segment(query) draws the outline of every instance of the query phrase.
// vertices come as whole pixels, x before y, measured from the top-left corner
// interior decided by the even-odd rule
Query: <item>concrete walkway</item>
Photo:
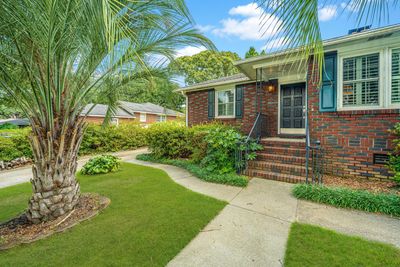
[[[287,239],[291,223],[297,221],[326,227],[343,233],[362,237],[392,244],[400,248],[400,219],[356,211],[346,210],[299,200],[291,196],[291,190],[293,185],[285,183],[253,178],[245,189],[241,188],[204,182],[198,179],[185,170],[172,166],[135,160],[137,154],[146,152],[146,150],[140,150],[115,153],[125,161],[161,169],[165,171],[175,182],[191,190],[228,202],[227,206],[170,262],[168,266],[282,266]],[[2,187],[2,177],[16,177],[7,184],[28,181],[30,176],[30,168],[26,168],[0,173],[0,187]],[[87,158],[79,161],[81,165]]]
[[[282,266],[290,225],[296,221],[322,226],[343,233],[392,244],[400,248],[400,220],[396,218],[357,211],[341,209],[296,199],[291,194],[292,184],[254,178],[250,181],[248,186],[244,189],[235,187],[204,182],[182,169],[172,166],[133,160],[128,160],[130,162],[162,169],[176,182],[191,190],[219,199],[227,201],[229,204],[170,262],[168,266]]]
[[[32,177],[32,170],[30,165],[28,165],[20,168],[3,171],[0,172],[0,188],[6,187],[22,183],[29,182]],[[111,153],[125,160],[135,158],[137,154],[147,151],[146,149],[138,149],[140,150],[127,151]],[[86,156],[78,159],[78,168],[80,168],[93,156]]]

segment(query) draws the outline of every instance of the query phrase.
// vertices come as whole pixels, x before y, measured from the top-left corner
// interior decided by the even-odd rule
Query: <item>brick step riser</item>
[[[306,174],[306,170],[304,167],[298,166],[289,165],[284,167],[283,166],[267,165],[268,164],[259,163],[249,162],[248,169],[253,170],[258,170],[283,174],[293,175],[298,176],[305,176]]]
[[[295,149],[289,148],[291,149],[276,147],[265,147],[261,150],[257,152],[259,153],[272,154],[288,156],[303,157],[305,157],[306,153],[306,150],[304,149]]]
[[[292,164],[300,166],[305,166],[306,159],[303,157],[286,157],[282,155],[272,155],[258,154],[256,160],[259,161],[263,161],[276,163],[287,164]]]
[[[300,143],[294,142],[290,143],[286,142],[278,142],[264,141],[260,141],[260,144],[264,146],[271,147],[289,148],[298,148],[305,149],[306,147],[305,143]]]
[[[245,175],[252,177],[254,177],[271,180],[286,182],[291,183],[302,183],[306,180],[300,177],[298,178],[291,177],[287,177],[278,173],[263,173],[252,170],[246,170],[245,173]]]

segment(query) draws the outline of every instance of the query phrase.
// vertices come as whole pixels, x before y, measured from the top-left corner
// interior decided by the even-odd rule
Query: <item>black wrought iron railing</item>
[[[247,169],[250,152],[250,142],[254,140],[258,143],[260,142],[261,138],[266,136],[267,129],[267,125],[266,115],[259,112],[257,115],[253,125],[248,135],[245,140],[237,143],[235,154],[235,161],[236,173],[241,174]]]
[[[312,145],[307,145],[306,149],[306,183],[316,183],[321,184],[323,183],[323,179],[325,167],[325,158],[324,151],[319,141],[315,141],[315,145],[311,146]]]

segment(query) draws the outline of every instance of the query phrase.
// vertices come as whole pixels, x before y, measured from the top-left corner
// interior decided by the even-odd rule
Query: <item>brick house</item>
[[[324,152],[325,173],[347,177],[360,177],[370,179],[388,179],[392,175],[386,167],[387,155],[392,149],[392,141],[394,137],[388,132],[400,118],[400,24],[377,29],[356,29],[355,33],[341,37],[324,41],[325,56],[322,81],[319,81],[319,67],[311,58],[306,62],[293,52],[282,51],[238,61],[235,64],[241,73],[233,76],[204,82],[179,89],[186,97],[187,105],[187,126],[216,120],[239,127],[243,133],[248,134],[260,128],[261,143],[265,149],[259,153],[256,161],[250,162],[246,171],[247,175],[292,182],[303,181],[306,174],[306,151],[319,141]]]
[[[116,113],[112,119],[112,123],[117,125],[121,123],[133,122],[137,122],[143,125],[148,125],[157,122],[173,121],[178,119],[183,118],[184,114],[152,103],[134,103],[125,101],[121,101],[120,106],[117,110]],[[103,123],[105,117],[108,109],[107,105],[98,104],[96,105],[92,104],[88,104],[82,112],[81,116],[86,116],[85,120],[91,123],[95,123],[99,124]]]

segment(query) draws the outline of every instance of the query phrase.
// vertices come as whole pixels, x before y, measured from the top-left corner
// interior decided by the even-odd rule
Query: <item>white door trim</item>
[[[278,79],[279,84],[278,97],[278,130],[278,134],[299,134],[304,135],[307,133],[306,132],[305,128],[300,129],[292,128],[294,129],[286,128],[281,128],[281,87],[287,85],[295,84],[300,83],[304,83],[306,86],[306,81],[303,79],[298,79],[296,80],[285,80],[285,81],[281,83]],[[305,89],[305,94],[307,93]]]

